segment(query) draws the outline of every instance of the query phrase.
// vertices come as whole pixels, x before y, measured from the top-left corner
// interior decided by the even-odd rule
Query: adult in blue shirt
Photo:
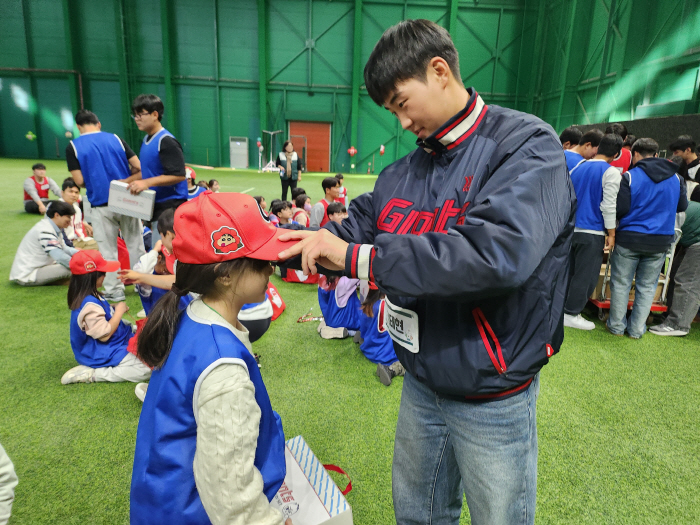
[[[81,135],[72,140],[66,149],[66,157],[68,169],[77,185],[86,188],[88,200],[92,206],[91,217],[93,236],[97,243],[102,256],[108,260],[118,260],[117,240],[120,231],[127,246],[131,260],[135,262],[145,254],[141,219],[113,212],[108,208],[109,189],[111,181],[116,180],[126,183],[131,183],[141,178],[141,165],[139,159],[126,142],[116,135],[101,131],[101,124],[96,114],[87,110],[81,110],[76,114],[75,121]],[[118,278],[116,272],[107,272],[104,282],[104,297],[111,302],[120,302],[125,300],[124,284]]]
[[[151,229],[153,233],[153,244],[161,238],[158,233],[157,222],[160,214],[167,209],[174,209],[188,200],[188,193],[183,150],[181,145],[169,131],[162,126],[161,122],[164,111],[164,105],[160,98],[153,94],[142,94],[135,98],[132,104],[132,115],[138,128],[147,134],[142,143],[139,156],[141,163],[142,179],[131,182],[129,188],[133,194],[138,194],[147,189],[153,189],[156,193]]]

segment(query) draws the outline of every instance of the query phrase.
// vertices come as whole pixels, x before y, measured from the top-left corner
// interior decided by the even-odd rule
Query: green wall
[[[0,12],[0,157],[63,158],[67,131],[75,131],[68,117],[83,105],[97,113],[105,130],[114,131],[136,148],[142,137],[129,117],[129,101],[141,92],[156,92],[166,103],[164,123],[182,142],[188,163],[229,165],[228,136],[249,136],[251,166],[257,163],[255,140],[265,128],[286,130],[289,119],[332,122],[331,170],[348,172],[353,161],[363,173],[374,156],[376,171],[414,148],[414,137],[402,131],[394,118],[373,103],[362,86],[362,68],[383,30],[405,18],[430,18],[450,30],[460,53],[464,84],[475,86],[486,101],[538,114],[559,130],[571,124],[699,112],[700,14],[693,0],[505,0],[495,1],[419,0],[238,0],[2,0]],[[352,142],[359,154],[351,161],[347,151]],[[38,136],[32,143],[24,137],[29,130]],[[381,144],[386,145],[385,157],[378,156]]]

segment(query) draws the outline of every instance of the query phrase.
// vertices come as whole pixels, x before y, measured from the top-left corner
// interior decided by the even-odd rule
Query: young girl
[[[278,253],[291,244],[276,240],[285,230],[277,230],[261,212],[253,197],[235,193],[206,194],[178,207],[175,216],[174,252],[178,260],[175,282],[171,290],[156,304],[138,339],[138,353],[154,370],[142,410],[137,433],[130,500],[131,524],[208,523],[283,524],[283,515],[268,504],[281,486],[285,475],[284,438],[280,418],[273,410],[250,346],[248,332],[237,319],[243,304],[263,301],[272,267],[268,261],[275,260]],[[183,311],[178,309],[179,297],[191,292],[202,294]]]
[[[360,303],[357,293],[358,280],[345,277],[332,277],[320,276],[318,282],[318,301],[324,320],[319,331],[323,337],[323,325],[333,328],[344,328],[352,335],[360,328],[359,319],[360,315]]]
[[[293,212],[292,220],[296,222],[305,227],[309,227],[309,214],[311,207],[311,202],[310,198],[304,192],[295,198],[295,205],[296,207]]]
[[[127,346],[133,334],[131,327],[120,319],[128,309],[125,302],[120,302],[113,309],[97,290],[102,286],[106,272],[116,271],[120,266],[119,262],[105,260],[97,250],[84,250],[76,253],[70,260],[71,279],[68,292],[68,305],[71,310],[70,338],[72,350],[79,365],[66,372],[61,379],[61,384],[101,382],[144,381],[150,377],[152,371],[135,356],[127,352]]]
[[[405,375],[405,370],[397,358],[391,338],[383,325],[384,294],[380,292],[374,283],[370,282],[368,294],[363,301],[359,320],[362,342],[360,348],[365,357],[372,362],[377,364],[377,374],[384,386],[390,386],[393,377]]]

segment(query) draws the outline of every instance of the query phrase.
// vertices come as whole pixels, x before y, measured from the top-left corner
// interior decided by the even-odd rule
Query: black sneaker
[[[379,378],[381,383],[386,386],[390,386],[394,377],[403,376],[405,375],[405,369],[402,364],[398,361],[397,361],[388,366],[380,364],[377,365],[377,369],[376,374]]]

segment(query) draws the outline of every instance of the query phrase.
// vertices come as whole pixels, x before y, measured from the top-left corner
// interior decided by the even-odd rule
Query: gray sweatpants
[[[676,273],[673,299],[670,311],[664,324],[683,331],[689,331],[693,320],[698,311],[700,303],[700,242],[687,248],[683,260]]]
[[[104,367],[95,369],[95,382],[140,382],[147,381],[151,375],[151,369],[141,362],[135,355],[128,353],[118,365],[114,367]]]
[[[37,271],[35,282],[28,282],[14,281],[19,285],[28,287],[45,285],[59,280],[71,278],[71,271],[58,263],[54,263],[40,268]]]
[[[117,238],[120,230],[130,255],[130,259],[134,264],[145,252],[142,234],[142,224],[140,219],[112,212],[106,205],[101,207],[93,207],[91,211],[92,215],[93,236],[97,243],[102,256],[107,260],[118,261]],[[124,286],[118,278],[117,272],[106,273],[104,284],[105,294],[111,298],[118,299],[125,298]]]

